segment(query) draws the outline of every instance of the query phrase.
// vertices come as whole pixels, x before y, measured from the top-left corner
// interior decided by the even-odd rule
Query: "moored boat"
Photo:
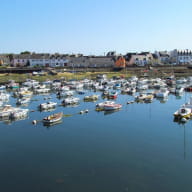
[[[0,88],[0,90],[5,90],[6,88],[6,86],[5,85],[1,85]]]
[[[113,103],[115,104],[105,104],[104,107],[105,112],[106,111],[117,110],[123,107],[122,106],[121,104],[117,104]]]
[[[84,97],[84,101],[88,101],[86,102],[90,101],[94,101],[98,100],[98,97],[100,96],[96,95],[92,95],[90,96],[86,96]]]
[[[137,102],[144,101],[147,96],[146,94],[139,94],[139,95],[135,97],[135,101]]]
[[[15,111],[10,114],[10,118],[13,119],[19,119],[26,118],[28,114],[29,110],[27,109],[19,109]]]
[[[147,94],[145,98],[144,97],[144,102],[149,103],[153,101],[154,97],[154,95],[152,94]]]
[[[190,108],[192,111],[192,97],[190,97],[190,100],[186,103],[181,106],[185,108]]]
[[[58,97],[68,97],[73,96],[74,92],[75,91],[59,91],[57,94]]]
[[[113,101],[106,101],[96,104],[96,109],[103,110],[104,110],[104,106],[107,105],[115,104],[115,102]]]
[[[7,117],[9,117],[11,113],[15,111],[15,110],[19,108],[15,108],[10,105],[5,105],[0,111],[0,118]]]
[[[25,98],[25,97],[21,99],[18,99],[16,103],[18,105],[26,104],[30,102],[30,98],[28,97]]]
[[[58,112],[60,113],[56,113],[48,116],[44,118],[43,119],[43,123],[46,124],[50,124],[59,122],[62,118],[63,116],[63,112]]]
[[[78,104],[80,100],[78,97],[70,97],[72,98],[67,98],[62,101],[62,104],[65,105],[71,105]]]
[[[118,94],[116,91],[111,91],[110,93],[109,91],[108,98],[109,99],[116,99]]]
[[[1,109],[0,114],[0,118],[4,118],[4,117],[8,118],[15,119],[26,116],[27,115],[29,110],[28,109],[24,109],[13,107],[10,105],[6,105]]]
[[[173,114],[175,118],[182,119],[180,118],[185,118],[189,119],[191,116],[192,115],[191,110],[190,108],[182,107],[179,109]]]
[[[169,92],[167,88],[163,88],[161,89],[157,92],[155,94],[156,97],[159,98],[163,98],[168,97]]]
[[[43,103],[39,105],[39,109],[41,110],[45,110],[55,108],[57,104],[58,103],[54,102],[48,101],[50,102]]]

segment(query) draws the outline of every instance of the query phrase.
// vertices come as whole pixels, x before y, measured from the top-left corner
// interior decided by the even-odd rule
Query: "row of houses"
[[[25,67],[23,66],[32,67],[36,67],[34,66],[43,67],[113,67],[114,63],[114,57],[110,56],[92,56],[74,55],[54,54],[13,54],[11,59],[8,62],[3,59],[3,55],[0,56],[0,65],[4,65],[9,63],[11,66],[16,67]]]
[[[76,55],[56,54],[50,54],[46,53],[40,54],[38,53],[19,54],[0,54],[0,65],[10,65],[16,67],[25,67],[23,66],[33,67],[37,66],[42,67],[96,67],[112,67],[116,64],[124,64],[128,66],[136,65],[137,66],[145,66],[149,64],[152,65],[165,64],[172,64],[187,65],[185,64],[192,65],[192,50],[176,50],[176,49],[170,52],[166,51],[157,51],[153,53],[147,52],[135,53],[131,52],[124,55],[117,54],[113,51],[108,53],[104,56],[85,56],[81,54]]]

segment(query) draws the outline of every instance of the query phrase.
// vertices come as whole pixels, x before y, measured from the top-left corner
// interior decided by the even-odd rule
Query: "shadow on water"
[[[166,103],[168,101],[168,97],[164,97],[166,98],[155,98],[161,103]]]
[[[24,116],[26,117],[20,117],[13,119],[12,119],[8,117],[2,117],[0,118],[0,122],[2,122],[7,125],[11,125],[12,123],[16,121],[20,121],[28,119],[28,116]]]
[[[109,115],[114,113],[120,111],[120,109],[115,109],[117,110],[105,111],[104,110],[104,115]]]
[[[48,128],[52,127],[58,124],[60,124],[64,121],[61,120],[56,122],[50,123],[44,123],[43,121],[43,125]]]

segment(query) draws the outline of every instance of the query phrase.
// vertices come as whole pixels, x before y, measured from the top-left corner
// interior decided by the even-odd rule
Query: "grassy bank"
[[[40,82],[48,80],[61,79],[69,80],[71,79],[75,79],[79,80],[87,78],[90,79],[95,79],[98,74],[106,74],[108,78],[110,78],[114,76],[122,76],[126,78],[131,76],[136,75],[139,77],[143,77],[145,75],[152,78],[158,77],[162,78],[172,75],[170,74],[174,74],[177,78],[182,77],[192,76],[192,68],[189,68],[181,66],[179,67],[173,67],[175,68],[169,67],[156,67],[151,70],[147,70],[144,68],[138,67],[128,68],[124,70],[117,72],[110,72],[112,71],[106,72],[107,71],[99,72],[101,71],[95,72],[88,72],[88,71],[73,73],[67,72],[59,73],[56,75],[49,75],[47,74],[43,76],[34,76],[33,77],[31,73],[24,74],[6,73],[4,73],[0,74],[0,83],[6,83],[10,80],[14,80],[19,83],[24,82],[28,77],[28,79],[32,79],[40,81]]]
[[[0,82],[1,84],[6,83],[10,80],[14,80],[19,83],[23,82],[27,79],[33,79],[42,82],[42,81],[58,79],[63,79],[67,80],[74,79],[81,80],[86,78],[91,79],[95,79],[98,74],[106,74],[108,78],[110,78],[114,76],[118,76],[129,77],[133,74],[129,73],[121,72],[87,72],[71,73],[63,72],[65,73],[59,73],[56,75],[51,75],[37,76],[33,76],[30,74],[0,74]]]

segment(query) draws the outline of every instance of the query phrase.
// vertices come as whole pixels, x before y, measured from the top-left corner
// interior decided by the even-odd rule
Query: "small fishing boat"
[[[45,110],[55,108],[57,104],[58,103],[54,102],[48,101],[50,102],[43,103],[39,105],[40,110]]]
[[[81,95],[82,95],[86,93],[86,91],[82,90],[77,91],[77,93]]]
[[[10,96],[11,95],[5,92],[0,92],[0,101],[5,102],[3,101],[8,101]]]
[[[58,91],[62,91],[60,92],[65,91],[69,91],[71,89],[67,86],[62,86],[58,88]]]
[[[37,94],[49,93],[50,91],[50,89],[48,88],[37,88],[39,89],[35,89],[34,92]]]
[[[5,85],[1,85],[0,88],[0,90],[5,90],[6,88],[6,86]]]
[[[153,101],[154,97],[154,95],[152,94],[147,94],[145,98],[144,97],[144,101],[145,103],[149,103]]]
[[[157,92],[155,94],[156,97],[159,98],[163,98],[168,97],[169,91],[167,88],[163,88],[161,89]]]
[[[5,105],[0,111],[0,118],[7,117],[9,117],[11,113],[16,111],[18,108],[15,108],[10,105]]]
[[[26,81],[21,84],[25,87],[27,87],[31,88],[39,85],[39,82],[35,80],[30,79],[26,79]]]
[[[44,118],[43,119],[43,123],[46,124],[50,124],[59,122],[62,118],[63,116],[63,112],[58,112],[60,113],[56,113],[48,116]]]
[[[116,83],[113,87],[115,89],[120,89],[121,88],[121,84],[120,83]]]
[[[3,105],[3,102],[1,100],[0,102],[0,107],[4,106]]]
[[[187,87],[186,86],[185,91],[190,92],[192,92],[192,85],[191,85]]]
[[[96,95],[92,95],[90,96],[86,96],[84,97],[84,101],[90,102],[88,101],[94,101],[98,100],[98,97],[100,96]]]
[[[134,94],[136,91],[136,89],[134,88],[130,88],[130,90],[126,93],[130,94]]]
[[[121,90],[122,95],[123,94],[128,94],[130,90],[130,88],[128,87],[124,88]]]
[[[62,101],[62,104],[65,105],[71,105],[78,104],[80,100],[78,97],[70,97],[72,98],[67,98]]]
[[[18,96],[21,98],[26,97],[31,97],[33,93],[34,92],[27,90],[22,91],[18,92]]]
[[[191,110],[190,108],[182,107],[180,109],[176,111],[173,115],[174,115],[174,117],[179,119],[184,118],[189,119],[191,116],[192,115]]]
[[[30,98],[26,97],[27,98],[23,97],[25,98],[19,99],[17,100],[16,104],[19,105],[26,104],[30,102]]]
[[[96,104],[96,109],[104,110],[104,106],[107,105],[115,104],[115,102],[113,101],[106,101]]]
[[[74,92],[75,91],[59,91],[57,94],[58,97],[68,97],[73,96]]]
[[[19,109],[15,111],[10,114],[10,118],[13,119],[19,119],[26,118],[29,112],[29,110],[27,109]]]
[[[1,109],[0,114],[0,118],[6,118],[4,117],[11,119],[9,118],[14,119],[15,119],[23,117],[26,117],[28,113],[29,110],[27,109],[22,109],[14,107],[13,107],[10,105],[6,105]]]
[[[184,91],[184,87],[176,87],[175,92],[175,94],[179,95],[183,93]]]
[[[135,97],[135,101],[138,102],[144,101],[147,96],[146,94],[139,94],[139,95]]]
[[[102,95],[103,97],[107,97],[109,95],[109,91],[108,90],[104,90],[106,91],[103,91]]]
[[[110,93],[109,91],[108,98],[111,99],[116,99],[118,94],[116,91],[111,91]]]
[[[187,108],[188,108],[192,109],[192,97],[190,97],[190,100],[186,103],[182,105],[182,107]]]
[[[106,111],[117,110],[123,107],[122,106],[121,104],[117,104],[113,103],[115,104],[105,104],[104,107],[105,112]]]
[[[19,84],[14,81],[15,80],[10,80],[7,86],[7,87],[11,89],[15,89],[19,88]]]

